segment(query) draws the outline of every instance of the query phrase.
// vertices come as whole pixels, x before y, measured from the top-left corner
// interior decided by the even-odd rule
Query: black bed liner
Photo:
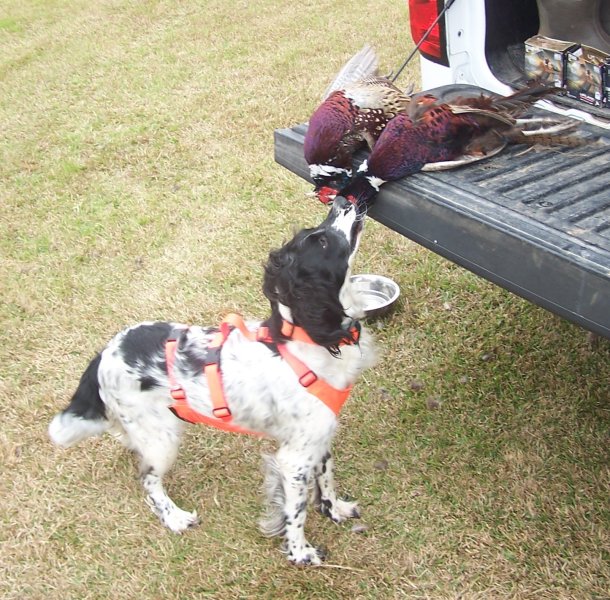
[[[377,221],[479,275],[535,303],[598,334],[610,338],[610,131],[589,125],[581,125],[592,141],[585,147],[535,150],[519,146],[509,147],[499,155],[472,165],[444,172],[418,174],[397,182],[385,184],[368,215]],[[303,156],[303,142],[306,124],[275,131],[275,160],[302,178],[309,179],[308,168]],[[535,109],[535,114],[549,114]]]

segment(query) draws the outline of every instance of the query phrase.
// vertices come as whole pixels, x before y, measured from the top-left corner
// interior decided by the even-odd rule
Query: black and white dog
[[[305,539],[304,530],[309,487],[313,488],[316,507],[336,523],[359,515],[356,503],[338,499],[334,488],[331,443],[337,424],[336,413],[299,382],[299,376],[277,349],[282,344],[324,382],[336,389],[350,388],[364,369],[375,364],[374,342],[363,327],[358,338],[351,338],[355,321],[363,316],[361,305],[349,282],[351,266],[359,244],[364,216],[356,206],[338,197],[325,220],[317,227],[300,231],[280,249],[271,252],[265,269],[264,292],[271,302],[272,315],[263,323],[271,334],[267,342],[250,341],[238,327],[231,330],[220,351],[223,390],[235,425],[258,432],[278,441],[277,454],[266,458],[267,511],[260,523],[263,534],[284,536],[284,549],[291,563],[319,565],[323,556]],[[48,434],[56,444],[68,447],[86,438],[108,431],[116,433],[124,444],[141,458],[141,478],[151,506],[164,525],[178,534],[199,523],[196,512],[186,512],[175,505],[163,487],[162,478],[175,462],[185,423],[168,409],[172,403],[165,350],[166,341],[179,332],[173,372],[193,409],[207,416],[213,412],[208,383],[201,366],[217,329],[162,322],[145,322],[123,330],[90,362],[68,407],[52,419]],[[286,323],[293,324],[306,334],[296,339],[286,333]],[[261,323],[247,323],[248,330],[255,330]]]

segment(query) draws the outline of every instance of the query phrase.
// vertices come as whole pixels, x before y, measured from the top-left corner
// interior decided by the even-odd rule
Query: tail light
[[[444,0],[408,0],[410,17],[411,34],[415,44],[419,43],[427,31],[444,7]],[[444,16],[433,28],[421,45],[419,49],[422,55],[426,58],[436,63],[448,66],[445,31],[445,21]]]

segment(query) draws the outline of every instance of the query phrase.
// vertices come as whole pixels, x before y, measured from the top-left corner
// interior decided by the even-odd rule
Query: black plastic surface
[[[469,166],[438,173],[421,173],[397,182],[384,185],[369,215],[383,224],[477,274],[553,312],[605,337],[610,336],[610,132],[587,125],[582,127],[592,136],[600,136],[600,140],[580,148],[532,150],[519,146],[510,147],[499,155]],[[309,179],[302,147],[306,125],[299,125],[293,128],[276,130],[275,135],[275,157],[277,162],[303,178]]]

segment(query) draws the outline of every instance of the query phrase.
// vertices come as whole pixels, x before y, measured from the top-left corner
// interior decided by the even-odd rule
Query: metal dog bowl
[[[379,316],[388,312],[399,297],[400,293],[399,287],[394,281],[387,277],[373,274],[360,274],[351,277],[352,286],[363,301],[365,313],[367,317],[374,317]]]

